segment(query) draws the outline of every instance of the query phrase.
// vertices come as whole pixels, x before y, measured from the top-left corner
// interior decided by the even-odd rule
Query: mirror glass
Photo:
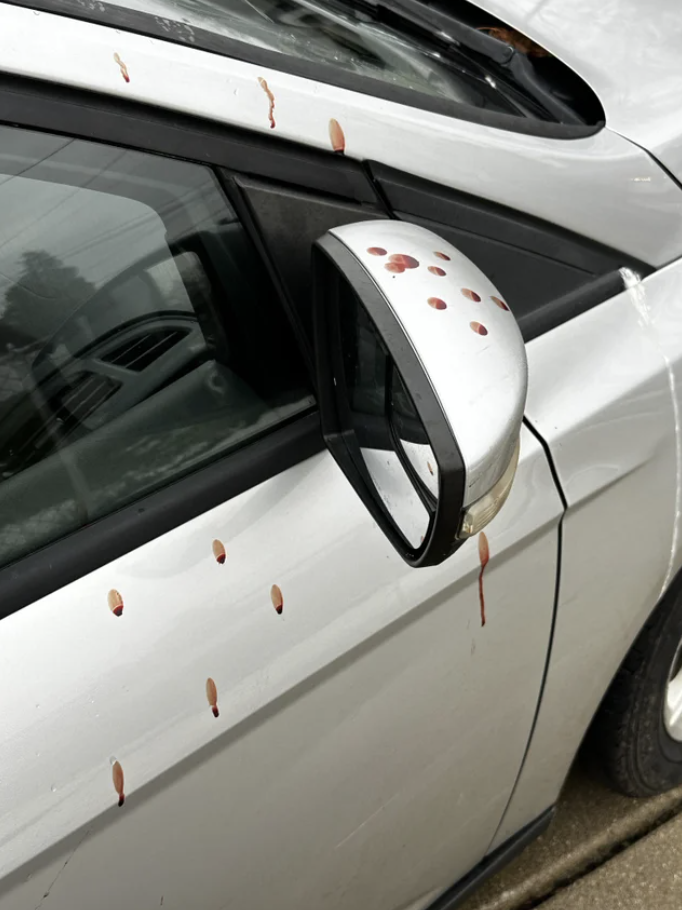
[[[361,460],[367,482],[401,534],[413,549],[418,549],[426,536],[438,497],[438,469],[425,429],[400,374],[387,353],[375,327],[350,286],[344,282],[340,289],[339,310],[341,348],[334,371],[336,384],[343,383],[346,393],[339,395],[340,416],[345,433],[352,433],[351,450]]]

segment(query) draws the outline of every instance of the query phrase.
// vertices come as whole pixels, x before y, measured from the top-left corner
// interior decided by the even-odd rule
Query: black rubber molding
[[[621,293],[626,289],[621,271],[616,270],[604,275],[520,318],[519,323],[524,340],[527,342],[565,323],[592,308]]]
[[[496,850],[487,856],[467,875],[435,901],[427,910],[455,910],[489,878],[501,870],[547,829],[555,814],[555,808],[551,807],[535,820],[519,831]]]

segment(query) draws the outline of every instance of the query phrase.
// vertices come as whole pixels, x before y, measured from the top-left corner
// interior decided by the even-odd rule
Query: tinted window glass
[[[195,165],[105,146],[0,127],[0,411],[0,565],[10,561],[208,463],[313,406],[295,343],[272,285],[245,232],[220,191],[211,172]]]

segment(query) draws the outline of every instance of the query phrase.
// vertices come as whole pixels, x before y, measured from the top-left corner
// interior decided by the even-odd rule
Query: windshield
[[[398,30],[373,21],[370,16],[336,0],[322,4],[311,0],[119,0],[113,0],[113,4],[184,24],[188,29],[201,28],[218,35],[310,62],[334,66],[349,72],[380,80],[397,86],[491,111],[527,115],[527,111],[473,62],[446,58],[427,39],[401,34]]]

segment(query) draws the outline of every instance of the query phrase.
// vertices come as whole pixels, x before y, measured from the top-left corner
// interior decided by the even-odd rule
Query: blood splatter
[[[400,265],[405,269],[413,269],[419,267],[419,261],[413,257],[406,254],[392,254],[389,258],[391,262]]]
[[[123,77],[126,83],[130,83],[130,79],[127,67],[120,57],[118,53],[114,53],[113,57],[120,69],[121,74]]]
[[[478,322],[470,322],[470,326],[473,331],[480,335],[484,336],[488,334],[488,330],[485,326]]]
[[[274,95],[270,89],[266,80],[262,77],[258,77],[258,82],[268,98],[269,106],[268,116],[270,125],[270,129],[274,129],[276,125],[274,117],[275,101]]]
[[[383,256],[387,255],[387,250],[383,248],[379,247],[371,247],[367,249],[367,253],[368,253],[374,256]]]
[[[398,274],[398,273],[402,273],[405,271],[405,267],[399,263],[395,262],[389,262],[384,265],[384,268],[390,272]]]
[[[216,539],[212,543],[212,548],[213,554],[217,562],[221,565],[225,563],[226,557],[226,552],[225,548],[223,544],[220,540]]]
[[[439,267],[435,266],[429,266],[428,271],[433,274],[441,277],[446,275],[445,270]]]
[[[442,252],[436,251],[434,255],[439,258],[446,261],[450,261],[451,257],[448,255]]]
[[[485,626],[486,621],[485,614],[485,604],[483,584],[483,575],[485,568],[488,563],[490,554],[489,551],[489,545],[487,537],[485,533],[481,532],[479,536],[478,544],[479,556],[481,566],[478,581],[481,618],[481,627]]]
[[[211,677],[206,680],[206,694],[208,702],[212,710],[212,712],[215,718],[219,718],[219,711],[217,703],[217,688],[215,682]]]
[[[491,296],[491,300],[500,308],[506,311],[509,311],[509,308],[505,302],[499,298],[495,296]]]
[[[477,293],[472,290],[466,288],[462,288],[461,291],[462,295],[474,302],[481,302],[481,297]]]
[[[439,310],[443,310],[447,308],[447,304],[441,298],[433,297],[429,297],[427,301],[431,307]]]
[[[492,37],[511,46],[528,57],[549,57],[551,54],[531,39],[514,29],[501,27],[481,27],[477,29],[486,32]]]
[[[124,606],[121,594],[117,590],[113,589],[108,592],[107,597],[109,608],[116,617],[120,617],[122,615]]]
[[[270,594],[272,603],[278,615],[281,615],[283,611],[283,598],[281,590],[277,584],[272,585]]]
[[[333,118],[329,120],[329,135],[332,148],[335,153],[342,154],[345,152],[345,148],[346,142],[344,133],[338,121]]]
[[[112,778],[114,786],[119,798],[117,806],[122,807],[125,801],[124,786],[124,775],[123,770],[119,762],[117,760],[113,762],[112,771]]]

